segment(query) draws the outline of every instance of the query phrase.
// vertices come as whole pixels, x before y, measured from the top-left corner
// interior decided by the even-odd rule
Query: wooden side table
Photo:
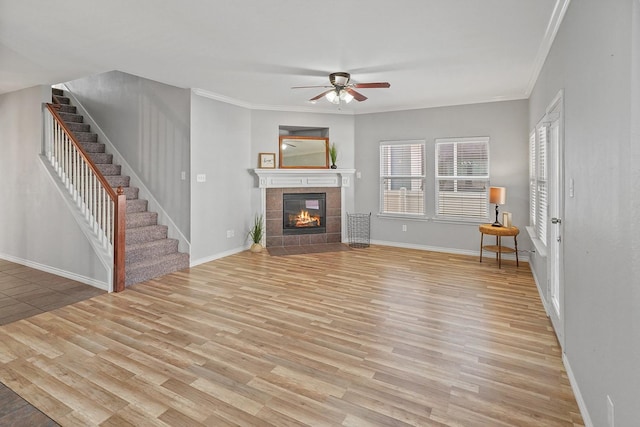
[[[499,268],[501,268],[502,253],[515,253],[516,259],[516,265],[519,267],[518,253],[517,248],[517,235],[519,234],[519,230],[516,226],[506,227],[495,227],[490,224],[483,224],[478,227],[481,234],[480,255],[480,262],[482,262],[483,250],[488,250],[496,253]],[[483,245],[484,234],[496,236],[496,245]],[[501,240],[503,236],[512,237],[514,238],[514,248],[503,246]]]

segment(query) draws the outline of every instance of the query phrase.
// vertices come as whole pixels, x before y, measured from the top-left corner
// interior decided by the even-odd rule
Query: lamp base
[[[502,225],[498,220],[498,205],[496,202],[495,211],[495,222],[491,225],[494,227],[502,227]]]

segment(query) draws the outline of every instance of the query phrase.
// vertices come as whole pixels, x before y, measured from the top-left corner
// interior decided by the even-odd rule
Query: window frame
[[[529,189],[529,216],[530,235],[534,243],[542,245],[540,248],[543,252],[548,247],[548,232],[547,225],[549,213],[548,163],[549,123],[543,119],[534,127],[530,134],[529,147],[529,162],[530,166]]]
[[[448,137],[435,139],[434,150],[434,219],[438,221],[472,223],[486,223],[489,219],[489,208],[488,195],[490,183],[490,137],[472,137],[454,138]],[[456,183],[453,185],[457,188],[457,182],[461,180],[467,180],[484,182],[484,192],[483,196],[477,198],[482,200],[484,212],[482,216],[444,214],[440,212],[440,188],[439,183],[444,180],[452,180]],[[487,155],[486,164],[486,174],[482,175],[459,175],[457,169],[457,150],[458,144],[468,144],[471,143],[481,143],[486,144],[486,151]],[[451,175],[440,175],[439,170],[440,152],[439,147],[447,144],[454,144],[454,161],[453,159],[454,173]]]
[[[427,214],[426,203],[427,199],[426,188],[427,168],[426,164],[427,152],[427,147],[426,140],[383,140],[379,142],[379,211],[378,216],[392,218],[427,219]],[[421,180],[421,186],[422,200],[421,207],[422,213],[388,211],[384,208],[388,205],[388,200],[385,199],[386,191],[391,189],[386,189],[387,180],[402,179]],[[420,158],[421,174],[397,175],[392,173],[384,174],[383,159],[383,147],[404,146],[409,145],[421,145],[422,155]],[[387,164],[389,171],[391,166]]]

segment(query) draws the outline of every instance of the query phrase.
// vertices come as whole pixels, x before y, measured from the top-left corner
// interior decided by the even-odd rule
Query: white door
[[[551,303],[551,309],[549,314],[561,346],[564,347],[564,316],[563,233],[564,192],[563,179],[563,130],[562,123],[563,117],[562,113],[563,97],[561,92],[551,105],[547,113],[548,125],[547,141],[549,172],[548,179],[549,193],[548,216],[548,240],[547,244],[548,250],[548,299]]]

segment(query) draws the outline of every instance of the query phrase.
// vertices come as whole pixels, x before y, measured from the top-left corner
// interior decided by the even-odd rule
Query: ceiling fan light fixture
[[[350,103],[354,98],[354,96],[352,95],[347,91],[343,89],[343,90],[340,91],[340,99],[344,101],[346,103]]]
[[[334,73],[330,73],[330,81],[332,85],[336,86],[340,86],[344,87],[347,86],[350,80],[350,74],[345,72],[338,72]]]
[[[334,104],[338,104],[340,102],[340,98],[337,92],[338,91],[329,91],[325,96],[328,101]]]

